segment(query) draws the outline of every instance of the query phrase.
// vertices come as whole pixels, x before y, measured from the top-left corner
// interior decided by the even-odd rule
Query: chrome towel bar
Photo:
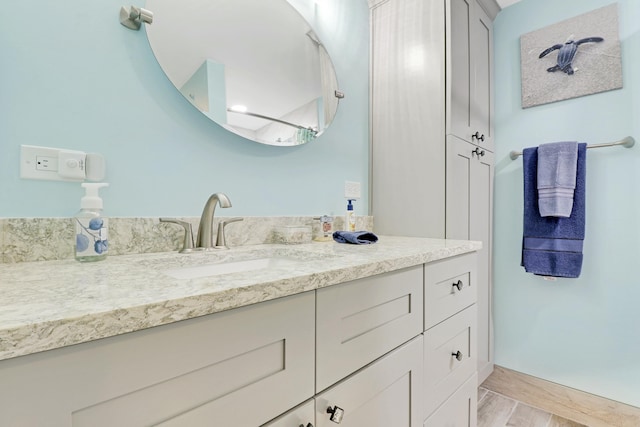
[[[594,144],[588,145],[586,149],[596,148],[616,146],[620,145],[626,148],[630,148],[634,146],[635,142],[634,138],[630,136],[623,138],[622,140],[608,143]],[[522,155],[522,152],[514,151],[510,151],[510,158],[513,160],[517,159],[518,157]]]

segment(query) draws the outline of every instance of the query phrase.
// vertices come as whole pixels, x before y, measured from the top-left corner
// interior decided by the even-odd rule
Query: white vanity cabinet
[[[491,312],[492,264],[492,220],[494,163],[493,122],[493,47],[492,21],[486,11],[498,12],[498,7],[494,0],[389,0],[371,2],[371,212],[375,219],[375,231],[382,234],[422,237],[436,237],[483,241],[483,247],[478,260],[478,305],[479,381],[484,381],[493,369],[493,345]]]
[[[491,20],[477,0],[447,0],[447,27],[455,30],[447,32],[447,101],[446,174],[446,228],[445,237],[451,239],[466,239],[482,241],[484,247],[478,253],[477,307],[478,315],[477,331],[478,341],[478,375],[480,384],[493,372],[492,270],[493,188],[494,167],[493,108],[493,36]]]
[[[194,426],[256,427],[314,396],[314,329],[315,295],[313,291],[293,296],[123,335],[0,362],[0,425],[27,427],[98,427],[159,425],[166,426]]]
[[[0,361],[0,426],[17,427],[205,426],[210,427],[333,427],[337,422],[346,427],[417,427],[429,416],[446,421],[471,393],[460,386],[475,373],[476,252],[468,252],[452,257],[448,246],[446,258],[200,317],[75,345]]]

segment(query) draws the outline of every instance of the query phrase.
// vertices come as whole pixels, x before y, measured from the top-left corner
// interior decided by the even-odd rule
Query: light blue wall
[[[344,180],[362,182],[362,197],[357,205],[358,213],[367,214],[368,172],[368,6],[365,0],[325,0],[316,6],[314,0],[291,0],[314,24],[334,61],[340,87],[345,94],[333,125],[318,140],[300,147],[286,148],[260,145],[229,133],[195,110],[166,79],[153,56],[144,31],[131,31],[120,25],[117,18],[122,1],[44,0],[10,0],[3,2],[0,24],[0,217],[72,216],[78,208],[82,191],[77,183],[24,180],[19,179],[20,144],[48,146],[103,153],[107,161],[107,180],[112,185],[103,192],[107,212],[113,216],[198,216],[210,193],[223,190],[234,203],[228,214],[248,216],[342,214],[345,208]]]
[[[520,35],[610,4],[609,0],[524,0],[500,12],[495,22],[496,139],[497,155],[495,186],[495,263],[494,267],[496,364],[640,407],[640,282],[637,268],[640,263],[640,113],[640,2],[633,0],[619,0],[620,38],[622,44],[624,89],[522,110],[520,99]],[[522,230],[522,162],[509,160],[508,152],[543,143],[566,140],[600,143],[618,140],[628,135],[634,136],[639,142],[633,149],[614,147],[587,151],[587,220],[583,270],[580,279],[563,279],[553,282],[528,274],[519,266]]]

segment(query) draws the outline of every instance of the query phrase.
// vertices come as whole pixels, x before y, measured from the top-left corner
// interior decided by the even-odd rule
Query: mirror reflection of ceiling
[[[145,27],[150,44],[156,58],[169,79],[193,105],[217,123],[229,130],[252,140],[273,145],[296,145],[311,141],[321,134],[332,121],[337,108],[337,100],[334,95],[337,85],[335,71],[326,50],[304,18],[285,0],[147,0],[145,7],[154,13],[154,23]]]
[[[501,8],[502,9],[516,3],[520,1],[521,0],[497,0],[497,2]]]

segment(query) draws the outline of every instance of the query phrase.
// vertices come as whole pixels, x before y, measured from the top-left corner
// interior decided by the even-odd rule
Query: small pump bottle
[[[81,200],[81,208],[75,216],[74,219],[76,239],[75,240],[75,259],[81,262],[87,262],[98,261],[106,259],[108,251],[108,219],[102,216],[103,201],[99,196],[98,192],[100,188],[106,187],[110,184],[104,183],[82,183],[81,186],[85,188],[86,194]]]
[[[345,230],[348,231],[352,232],[356,231],[356,217],[352,202],[356,199],[348,199],[347,211],[345,217]]]

